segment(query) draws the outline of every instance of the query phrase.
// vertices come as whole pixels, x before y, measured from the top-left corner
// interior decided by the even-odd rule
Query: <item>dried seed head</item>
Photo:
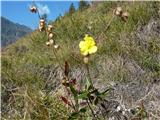
[[[89,60],[88,56],[87,56],[83,58],[84,63],[87,64],[88,64]]]
[[[30,9],[30,10],[32,13],[36,13],[37,12],[37,8],[35,6],[31,6]]]
[[[59,45],[54,45],[54,48],[57,49],[59,48]]]
[[[54,44],[54,40],[52,39],[49,40],[50,44],[50,45]]]
[[[53,28],[53,26],[52,25],[48,25],[47,31],[50,32],[52,32]]]
[[[42,25],[44,28],[45,24],[45,20],[44,19],[40,19],[39,23],[41,27]]]
[[[114,12],[116,14],[114,15],[120,16],[122,13],[122,8],[121,7],[117,7]]]
[[[53,37],[53,33],[49,33],[48,37],[50,38],[48,39],[52,39]]]
[[[122,20],[126,22],[128,18],[129,14],[128,12],[123,12],[122,15]]]
[[[39,25],[39,30],[42,31],[44,30],[44,27]]]
[[[50,42],[46,42],[46,45],[49,46],[50,46]]]

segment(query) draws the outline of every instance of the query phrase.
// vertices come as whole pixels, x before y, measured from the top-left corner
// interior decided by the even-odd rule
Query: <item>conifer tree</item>
[[[75,8],[72,2],[69,9],[69,14],[71,15],[75,12]]]

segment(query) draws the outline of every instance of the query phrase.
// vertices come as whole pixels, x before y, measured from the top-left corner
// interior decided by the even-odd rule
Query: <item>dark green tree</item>
[[[79,10],[83,11],[83,10],[88,8],[90,6],[88,2],[83,0],[81,0],[79,3]]]
[[[72,2],[69,9],[69,14],[71,15],[75,12],[75,8]]]

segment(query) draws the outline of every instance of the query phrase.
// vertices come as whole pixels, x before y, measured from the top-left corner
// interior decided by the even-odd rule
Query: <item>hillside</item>
[[[11,22],[11,21],[3,17],[1,17],[1,46],[4,47],[9,44],[13,43],[17,40],[31,32],[33,31],[29,28],[27,27],[26,26]]]
[[[160,120],[160,35],[160,2],[100,2],[83,11],[77,11],[71,15],[67,15],[59,19],[52,23],[54,27],[54,40],[60,45],[60,49],[57,50],[57,59],[54,55],[53,47],[48,47],[45,43],[47,39],[44,32],[35,31],[12,44],[12,45],[6,47],[2,53],[2,73],[1,77],[2,89],[1,96],[2,94],[2,119],[6,120],[68,120],[71,111],[59,98],[61,95],[66,94],[61,83],[63,76],[63,72],[59,66],[60,65],[64,65],[65,60],[69,62],[71,76],[77,79],[78,83],[84,82],[86,72],[83,62],[83,58],[80,54],[79,47],[79,43],[83,38],[87,34],[91,35],[96,41],[98,49],[96,53],[90,57],[90,73],[94,82],[94,84],[101,92],[107,88],[113,88],[105,97],[106,100],[99,103],[97,107],[94,105],[94,111],[101,120],[105,119],[116,120],[136,120],[136,116],[138,120]],[[123,10],[130,13],[126,22],[119,17],[113,15],[113,11],[117,6],[121,6]],[[125,111],[125,113],[117,111],[117,106],[131,111]],[[86,113],[87,118],[82,119],[94,120],[94,118],[90,117],[90,112]],[[137,109],[141,109],[140,113],[134,114],[134,113]],[[132,111],[135,107],[136,110]]]

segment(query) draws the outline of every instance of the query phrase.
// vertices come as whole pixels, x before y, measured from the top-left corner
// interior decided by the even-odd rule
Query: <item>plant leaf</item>
[[[88,92],[86,91],[82,92],[78,97],[80,99],[84,99],[84,100],[88,98]]]
[[[78,118],[79,114],[79,112],[75,112],[71,113],[71,114],[68,119],[69,120],[74,120]]]
[[[78,95],[78,93],[73,86],[74,85],[70,85],[70,89],[72,93],[74,96],[75,97],[79,96]]]
[[[71,104],[68,99],[62,96],[60,97],[63,102],[68,105],[71,106]]]
[[[83,108],[82,109],[81,107],[80,112],[85,113],[87,111],[86,107]]]
[[[86,79],[86,89],[89,90],[92,88],[92,84],[91,84],[90,80]]]

